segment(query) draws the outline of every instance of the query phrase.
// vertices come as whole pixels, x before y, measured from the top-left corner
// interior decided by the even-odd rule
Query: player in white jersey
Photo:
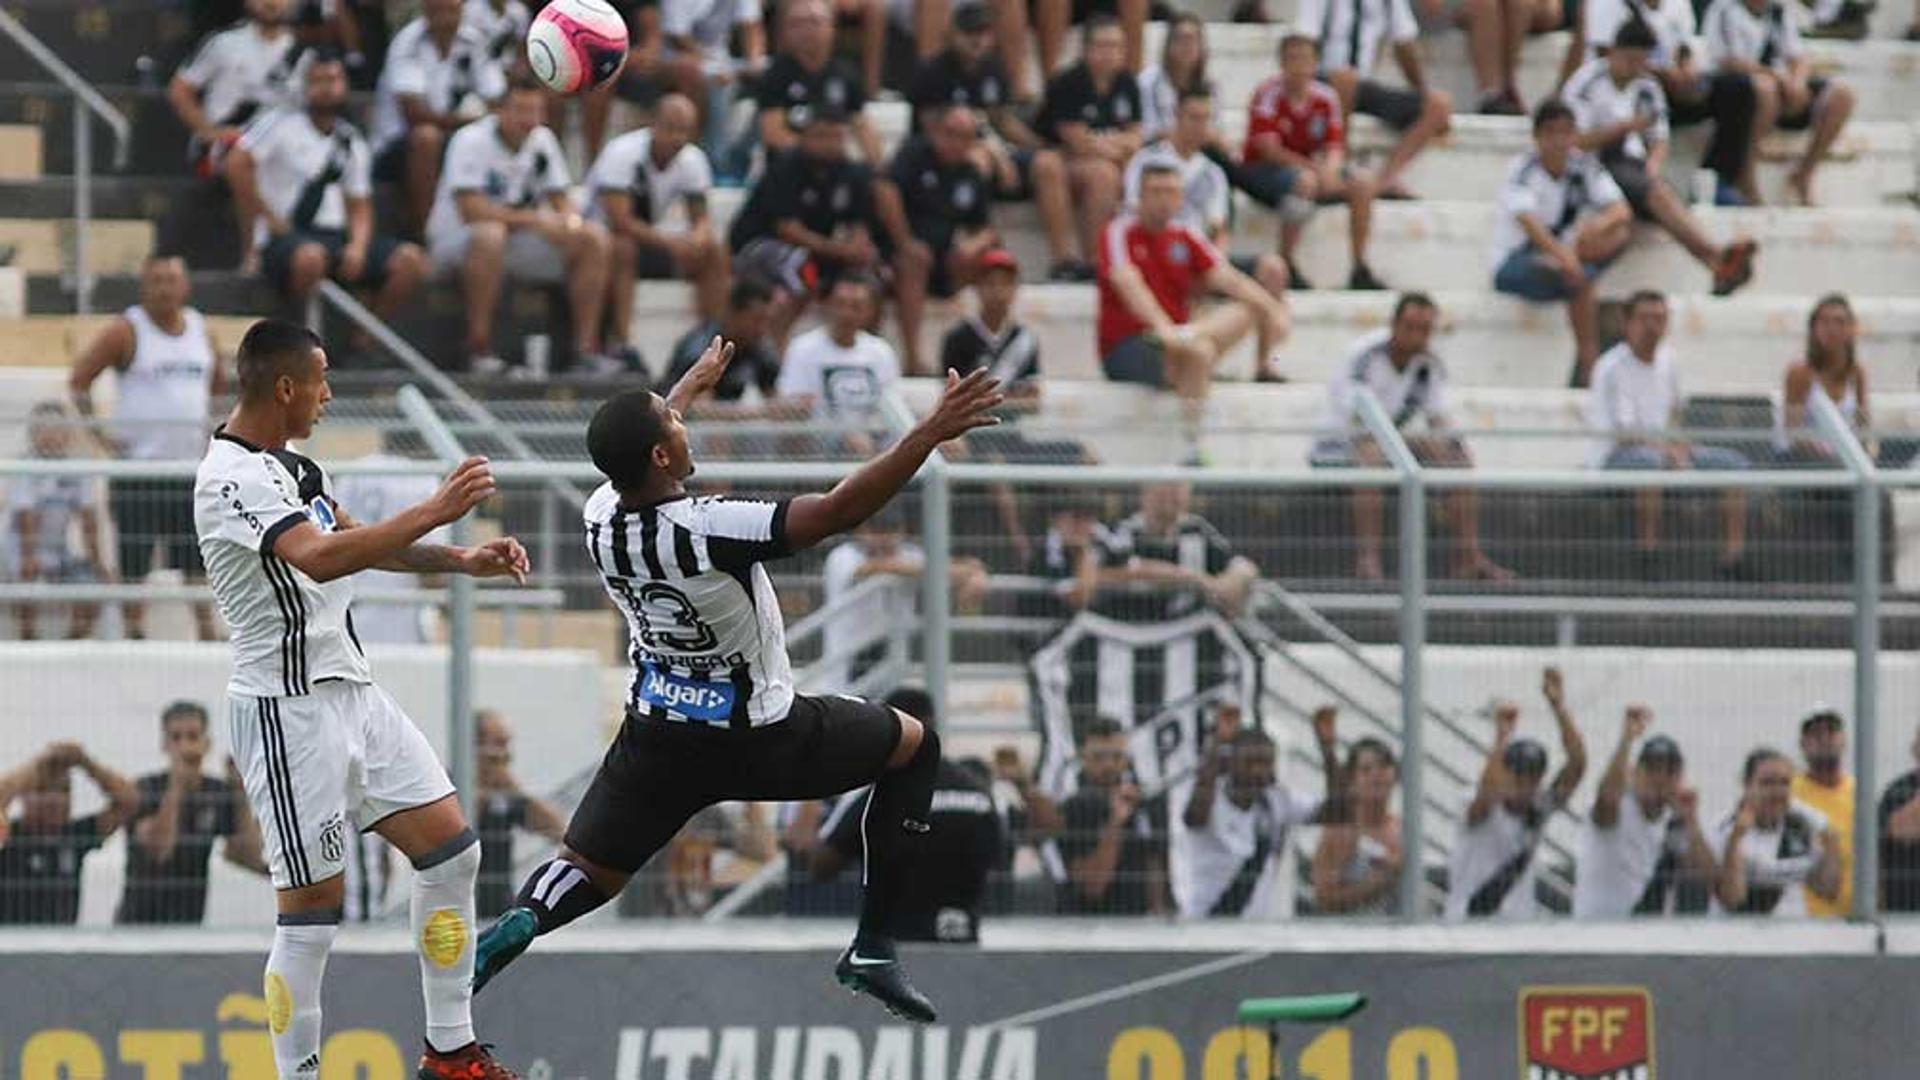
[[[458,519],[496,491],[486,459],[470,458],[426,501],[377,524],[360,525],[335,501],[321,466],[287,447],[290,440],[307,438],[330,398],[326,356],[315,334],[296,324],[268,319],[252,326],[239,348],[239,403],[208,446],[193,488],[195,522],[212,589],[232,632],[234,664],[228,688],[232,751],[265,838],[280,915],[266,971],[266,995],[275,1057],[281,1078],[319,1075],[321,978],[342,915],[346,850],[356,832],[376,831],[407,855],[415,868],[411,912],[425,998],[426,1046],[417,1074],[423,1080],[510,1080],[514,1076],[476,1042],[470,1012],[474,895],[480,849],[433,749],[391,696],[373,684],[349,614],[353,574],[372,567],[413,572],[525,577],[528,558],[517,541],[505,537],[471,549],[418,543],[430,530]]]
[[[624,723],[571,822],[558,856],[533,871],[510,909],[481,937],[476,964],[476,988],[493,978],[534,940],[606,904],[697,811],[720,801],[814,800],[874,784],[863,822],[865,887],[858,933],[834,971],[843,986],[873,995],[894,1014],[922,1024],[934,1020],[934,1008],[907,980],[888,933],[919,833],[924,834],[939,760],[939,739],[911,716],[858,698],[795,694],[777,597],[763,564],[852,529],[879,511],[942,443],[996,422],[988,413],[1005,399],[983,370],[962,378],[950,372],[940,403],[898,442],[828,491],[770,503],[688,495],[683,482],[695,471],[681,412],[721,380],[735,348],[718,337],[665,398],[638,390],[614,397],[597,411],[586,438],[594,463],[607,478],[584,509],[587,546],[631,632],[633,674]]]
[[[1687,886],[1709,886],[1717,874],[1717,862],[1697,821],[1698,793],[1684,785],[1684,761],[1678,744],[1668,736],[1658,734],[1641,742],[1653,718],[1645,705],[1632,705],[1626,710],[1620,741],[1601,779],[1590,816],[1582,830],[1573,904],[1575,918],[1623,918],[1633,915],[1658,915],[1681,910]],[[1640,748],[1630,774],[1627,759],[1636,742]]]
[[[102,440],[119,456],[134,460],[192,460],[204,450],[209,399],[224,390],[224,376],[214,341],[200,312],[188,305],[190,283],[184,260],[170,256],[151,256],[142,263],[138,303],[107,322],[79,355],[68,376],[68,389],[82,417],[95,416],[92,387],[109,370],[116,373],[117,390],[113,425]],[[193,580],[201,574],[191,515],[190,483],[183,479],[128,479],[109,483],[109,504],[118,539],[118,573],[123,580],[141,582],[153,568],[155,546],[165,551],[166,565]],[[129,638],[144,638],[144,604],[123,605],[124,631]],[[201,640],[215,637],[210,606],[194,605]]]

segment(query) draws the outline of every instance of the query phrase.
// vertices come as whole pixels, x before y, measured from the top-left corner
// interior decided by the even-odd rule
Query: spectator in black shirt
[[[936,115],[924,134],[908,136],[875,188],[875,208],[891,242],[895,292],[906,374],[928,374],[921,365],[920,330],[927,296],[946,299],[971,283],[980,270],[980,258],[999,243],[987,214],[993,185],[973,160],[978,140],[976,120],[969,108],[948,105]]]
[[[565,831],[565,821],[547,802],[523,792],[512,772],[511,733],[499,713],[482,709],[476,716],[476,755],[479,811],[476,828],[481,844],[481,865],[475,887],[476,911],[483,919],[497,916],[512,904],[518,880],[513,861],[513,830],[525,828],[559,844]]]
[[[1039,139],[1013,109],[1012,103],[1026,95],[1021,79],[1010,75],[1006,64],[995,52],[995,18],[984,4],[973,4],[954,11],[949,47],[919,65],[908,95],[919,124],[926,125],[932,111],[944,106],[962,105],[981,113],[1009,146],[1030,150],[1040,147]]]
[[[756,387],[763,399],[772,400],[779,371],[779,356],[768,344],[774,290],[759,280],[739,280],[730,289],[725,316],[721,320],[701,322],[681,337],[673,349],[665,385],[675,385],[692,368],[716,335],[735,344],[735,357],[711,392],[709,401],[696,400],[704,414],[712,415],[711,402],[730,404],[740,402],[749,386]]]
[[[1895,779],[1885,790],[1879,803],[1881,912],[1920,912],[1920,767]],[[1916,760],[1920,760],[1920,733],[1917,733],[1911,750]]]
[[[779,50],[759,82],[755,100],[759,110],[760,137],[769,155],[795,149],[813,114],[829,108],[850,117],[866,163],[875,165],[884,159],[878,134],[863,112],[870,91],[851,67],[833,55],[833,19],[824,0],[791,0],[782,13]]]
[[[1089,583],[1081,577],[1084,566],[1097,565],[1097,555],[1090,565],[1086,557],[1095,551],[1094,538],[1099,525],[1099,501],[1084,489],[1062,489],[1043,500],[1049,511],[1048,527],[1027,565],[1030,576],[1046,579],[1050,584],[1050,592],[1043,596],[1023,597],[1019,613],[1028,616],[1047,616],[1063,618],[1085,607],[1089,598]]]
[[[17,797],[22,803],[22,815],[0,826],[0,924],[72,924],[78,920],[81,874],[84,857],[98,848],[139,809],[139,793],[122,775],[96,762],[75,742],[56,742],[46,747],[33,760],[0,778],[0,816]],[[83,770],[108,799],[107,808],[81,819],[71,819],[71,770]]]
[[[894,914],[893,936],[898,940],[977,943],[978,931],[988,875],[999,865],[1006,840],[991,792],[979,777],[951,759],[941,760],[934,782],[928,833]],[[862,857],[862,822],[871,788],[852,796],[852,804],[836,818],[824,841],[810,852],[810,868],[817,881],[831,881]],[[885,704],[937,728],[930,696],[916,688],[901,688],[888,695]]]
[[[812,111],[796,150],[774,158],[733,222],[729,238],[739,276],[758,279],[776,290],[773,337],[780,342],[817,291],[823,295],[835,280],[848,273],[872,273],[882,257],[869,228],[874,216],[871,170],[845,159],[847,124],[845,114],[831,107]]]
[[[122,924],[180,923],[197,924],[204,920],[210,859],[215,839],[224,839],[224,858],[230,863],[260,875],[268,874],[260,830],[247,805],[243,783],[231,759],[227,760],[225,780],[204,775],[201,768],[210,746],[207,711],[197,703],[181,701],[169,705],[161,715],[162,746],[169,768],[138,778],[139,807],[131,822],[124,887],[115,919]]]
[[[1236,554],[1230,542],[1207,520],[1190,512],[1192,488],[1185,483],[1151,484],[1142,489],[1141,510],[1110,527],[1099,529],[1088,557],[1093,563],[1082,575],[1093,584],[1089,594],[1106,593],[1097,606],[1105,613],[1133,622],[1159,622],[1186,616],[1206,604],[1236,615],[1243,608],[1260,571],[1249,558]]]
[[[1160,799],[1149,803],[1128,774],[1130,759],[1127,736],[1117,722],[1103,717],[1090,723],[1081,740],[1081,773],[1079,789],[1060,806],[1065,825],[1056,843],[1067,874],[1058,909],[1064,914],[1131,915],[1169,912],[1171,905],[1167,885],[1165,809]]]
[[[951,369],[964,376],[981,367],[988,368],[1008,393],[1009,405],[1036,400],[1040,392],[1040,353],[1038,336],[1014,319],[1012,309],[1017,296],[1019,266],[1014,254],[1002,248],[990,248],[977,257],[973,285],[978,310],[952,327],[943,340],[940,369]]]
[[[1083,33],[1083,59],[1051,80],[1035,124],[1036,133],[1049,145],[1029,158],[1030,180],[1045,228],[1053,261],[1050,276],[1057,281],[1093,281],[1092,265],[1100,231],[1121,206],[1124,167],[1141,146],[1142,103],[1134,77],[1126,67],[1120,26],[1110,15],[1090,18]],[[1072,256],[1075,227],[1079,232],[1081,259]]]

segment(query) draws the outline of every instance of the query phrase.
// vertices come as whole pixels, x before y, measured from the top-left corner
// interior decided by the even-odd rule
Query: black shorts
[[[1783,130],[1805,130],[1812,125],[1815,110],[1829,83],[1828,79],[1820,77],[1809,77],[1808,82],[1809,93],[1807,107],[1799,113],[1789,115],[1783,112],[1778,118],[1776,126]]]
[[[1638,220],[1651,222],[1655,220],[1649,201],[1652,187],[1661,181],[1648,172],[1645,161],[1619,152],[1602,153],[1602,160],[1609,174],[1620,189]]]
[[[1359,81],[1355,96],[1354,111],[1380,120],[1396,130],[1405,130],[1417,122],[1424,108],[1422,93],[1414,90],[1389,86],[1371,79],[1363,78]]]
[[[343,230],[315,229],[306,231],[295,230],[270,239],[261,253],[262,274],[274,288],[283,294],[288,293],[293,255],[303,245],[311,243],[321,245],[327,253],[327,276],[337,281],[341,254],[347,244],[347,235]],[[370,239],[362,274],[356,282],[340,282],[354,288],[380,289],[387,279],[389,263],[401,245],[392,237],[376,233]]]
[[[1159,341],[1145,334],[1137,334],[1121,340],[1102,359],[1102,367],[1108,379],[1113,381],[1139,384],[1163,389],[1168,387],[1166,374],[1164,350]]]
[[[638,871],[699,809],[731,800],[772,801],[813,800],[840,794],[874,782],[884,771],[901,735],[898,719],[888,706],[841,695],[816,696],[796,696],[785,720],[755,728],[735,729],[636,716],[629,712],[567,829],[565,845],[594,862],[628,874]]]
[[[1260,204],[1270,209],[1278,208],[1286,197],[1293,191],[1298,181],[1300,170],[1292,166],[1274,162],[1258,162],[1241,166],[1234,177],[1237,186]]]
[[[165,551],[166,565],[192,578],[201,575],[201,563],[193,514],[193,481],[189,479],[120,479],[109,483],[109,502],[117,536],[119,571],[124,580],[135,582],[145,578],[154,567],[153,550],[156,543]]]
[[[665,248],[647,244],[636,244],[635,265],[636,276],[643,280],[677,280],[683,277],[673,257]]]

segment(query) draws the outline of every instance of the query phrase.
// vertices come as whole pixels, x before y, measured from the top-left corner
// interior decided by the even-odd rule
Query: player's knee
[[[444,843],[431,850],[409,858],[417,876],[424,883],[471,881],[477,876],[481,860],[481,851],[478,835],[469,826]]]

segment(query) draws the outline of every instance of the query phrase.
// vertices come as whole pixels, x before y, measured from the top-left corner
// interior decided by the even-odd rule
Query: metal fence
[[[1357,419],[1386,464],[1376,467],[1227,468],[1049,463],[1073,434],[1022,421],[1051,458],[984,441],[932,461],[882,526],[776,567],[800,688],[877,695],[909,682],[928,688],[954,757],[991,796],[997,839],[978,906],[987,912],[1435,918],[1463,914],[1551,915],[1577,906],[1596,797],[1616,755],[1625,763],[1621,814],[1649,829],[1686,803],[1717,853],[1744,797],[1761,798],[1741,775],[1751,749],[1776,743],[1801,773],[1800,720],[1828,708],[1842,716],[1853,788],[1849,911],[1862,918],[1880,913],[1880,798],[1906,738],[1882,719],[1906,714],[1907,657],[1882,650],[1881,633],[1910,638],[1920,609],[1893,584],[1885,507],[1918,484],[1911,472],[1880,469],[1833,409],[1815,395],[1819,467],[1641,472],[1429,465],[1369,398]],[[576,536],[579,499],[598,479],[578,447],[588,406],[549,403],[509,417],[436,388],[382,403],[342,403],[337,415],[378,430],[411,433],[404,456],[329,463],[339,480],[426,481],[470,451],[491,452],[503,495],[463,530],[520,534],[536,558],[536,580],[525,591],[458,579],[420,593],[370,587],[364,597],[441,620],[415,644],[374,647],[379,673],[428,730],[485,827],[552,832],[527,796],[562,817],[579,796],[618,717],[624,633]],[[214,703],[216,746],[224,648],[153,639],[143,643],[0,643],[0,664],[20,719],[0,763],[11,768],[56,738],[81,741],[107,766],[153,766],[154,717],[176,697]],[[621,902],[632,915],[836,914],[851,910],[858,880],[823,852],[845,833],[846,804],[720,808],[699,818]],[[758,452],[785,460],[702,460],[699,485],[736,494],[785,494],[826,486],[852,468],[842,425],[738,421],[698,427],[709,456]],[[0,584],[0,606],[181,604],[205,593],[179,581]],[[193,464],[38,458],[0,461],[0,483],[75,477],[121,485],[188,478]],[[1632,704],[1684,750],[1686,799],[1640,779],[1641,739],[1621,737]],[[1540,696],[1547,667],[1560,671],[1563,708],[1584,745],[1585,775],[1545,802],[1531,795],[1521,757],[1544,755],[1543,791],[1579,753]],[[1655,909],[1682,914],[1725,906],[1718,874],[1695,873],[1678,825],[1673,871]],[[216,865],[213,882],[212,921],[261,920],[260,886]],[[490,865],[482,887],[497,908],[547,844],[523,835],[514,865]],[[380,915],[381,853],[366,845],[364,915]],[[1499,750],[1503,701],[1515,702],[1526,753]],[[873,423],[883,440],[913,420],[895,400]],[[114,890],[109,854],[88,861],[87,889]],[[1746,525],[1742,560],[1724,567],[1733,513]],[[1523,433],[1468,432],[1465,443],[1503,461],[1490,445]],[[1311,719],[1334,707],[1333,745],[1321,749]],[[1459,578],[1492,572],[1473,557],[1520,573],[1511,584]],[[1161,560],[1183,569],[1165,581],[1137,571]],[[81,918],[110,918],[113,901],[93,897]],[[1252,747],[1214,762],[1219,737]],[[1646,546],[1646,512],[1660,515],[1659,545]],[[1766,809],[1752,829],[1795,829]],[[904,553],[908,569],[862,571]],[[1805,790],[1831,810],[1840,791]]]

